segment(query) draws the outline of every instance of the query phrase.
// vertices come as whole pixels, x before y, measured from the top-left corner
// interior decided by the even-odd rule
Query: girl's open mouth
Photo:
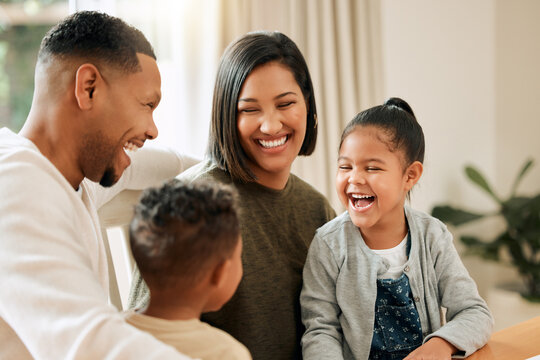
[[[375,198],[375,196],[368,195],[364,195],[351,193],[352,194],[348,194],[349,198],[349,201],[351,205],[354,209],[359,211],[366,210],[372,206],[374,202]]]

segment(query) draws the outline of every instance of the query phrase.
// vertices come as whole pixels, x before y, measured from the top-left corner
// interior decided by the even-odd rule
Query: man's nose
[[[158,135],[158,130],[153,119],[154,118],[151,118],[149,126],[145,134],[147,139],[151,140],[155,139]]]

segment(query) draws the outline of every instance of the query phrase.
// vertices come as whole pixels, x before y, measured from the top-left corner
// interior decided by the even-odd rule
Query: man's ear
[[[83,110],[87,110],[91,109],[94,103],[94,98],[96,93],[97,87],[103,85],[103,79],[98,69],[94,65],[86,63],[81,65],[76,71],[75,86],[75,97],[77,100],[78,106]]]
[[[232,260],[228,259],[221,262],[214,267],[210,280],[211,284],[216,287],[220,288],[222,284],[226,277],[227,272],[228,272],[231,265],[231,261]]]
[[[423,165],[422,163],[418,161],[414,161],[406,170],[405,174],[406,188],[407,191],[412,189],[414,185],[418,182],[423,172]]]

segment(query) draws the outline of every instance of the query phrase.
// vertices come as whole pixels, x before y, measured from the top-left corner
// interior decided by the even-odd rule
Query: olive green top
[[[232,298],[220,311],[203,315],[202,320],[227,332],[247,346],[254,359],[261,360],[267,359],[278,360],[301,359],[300,340],[304,331],[300,316],[299,296],[302,283],[302,272],[308,249],[317,228],[335,217],[335,212],[324,196],[304,181],[292,174],[283,190],[270,189],[257,183],[242,183],[232,181],[228,173],[205,161],[182,174],[181,178],[192,180],[207,179],[232,185],[237,191],[239,196],[238,204],[240,224],[243,241],[243,255],[244,275],[236,293]],[[131,307],[142,307],[148,302],[149,296],[147,288],[136,271],[132,285],[129,303]]]

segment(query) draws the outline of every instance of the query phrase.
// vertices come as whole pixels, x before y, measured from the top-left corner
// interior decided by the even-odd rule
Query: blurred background
[[[327,196],[338,212],[342,210],[334,190],[337,150],[341,130],[357,112],[382,103],[387,97],[398,96],[409,102],[424,130],[426,141],[425,173],[412,194],[412,206],[429,213],[435,204],[445,203],[476,211],[495,211],[497,205],[468,181],[463,172],[464,165],[473,165],[482,171],[495,191],[506,196],[518,171],[526,159],[540,160],[540,2],[535,0],[465,0],[443,1],[420,0],[55,0],[0,1],[0,124],[18,132],[25,120],[32,98],[34,65],[41,38],[50,27],[71,12],[84,9],[99,10],[120,17],[143,31],[155,48],[162,77],[163,101],[154,113],[160,135],[155,142],[200,158],[204,155],[210,115],[214,77],[220,56],[227,45],[238,36],[252,30],[279,30],[293,39],[306,57],[315,87],[319,122],[319,137],[316,152],[310,157],[297,160],[292,170]],[[521,280],[513,267],[463,255],[464,261],[494,313],[497,330],[540,313],[540,305],[517,302],[516,297],[500,299],[494,294],[497,284]],[[490,239],[505,227],[500,217],[451,230],[457,235],[464,231]],[[540,165],[536,164],[524,178],[518,190],[523,195],[537,194],[540,188]],[[463,254],[465,249],[456,236],[456,245]]]

